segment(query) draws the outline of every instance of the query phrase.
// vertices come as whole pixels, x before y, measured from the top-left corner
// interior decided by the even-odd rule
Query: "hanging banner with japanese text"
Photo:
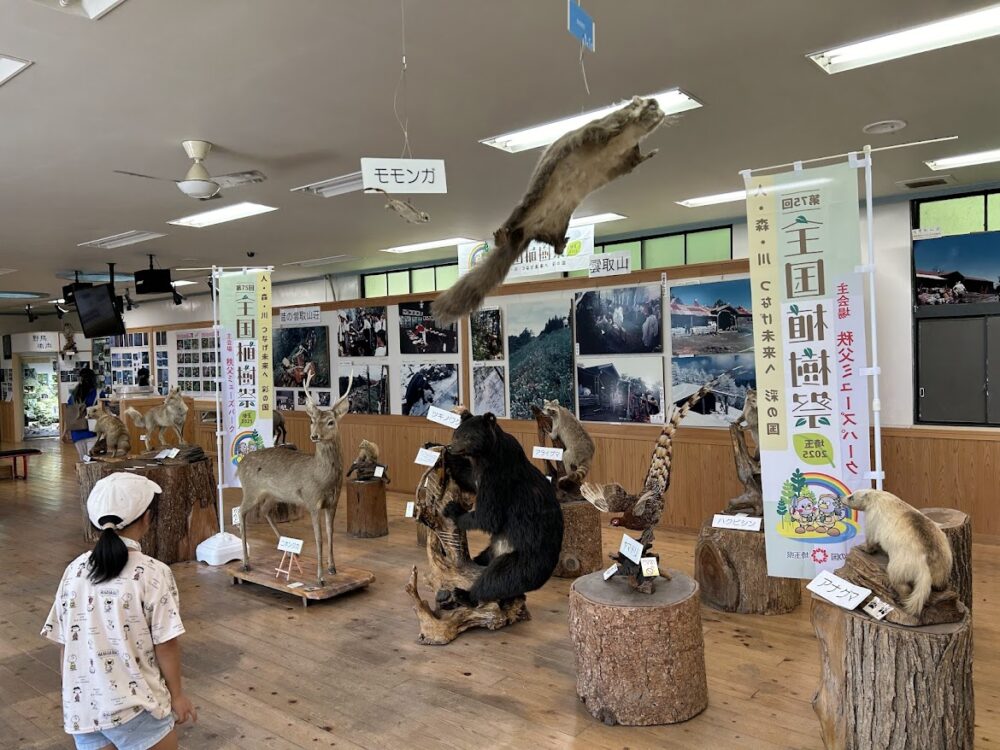
[[[567,244],[562,254],[556,254],[552,246],[541,242],[531,242],[507,273],[507,279],[573,271],[588,270],[591,257],[594,253],[594,225],[571,227],[566,234]],[[460,276],[466,274],[487,256],[493,247],[489,242],[464,243],[458,246],[458,270]]]
[[[222,375],[222,397],[224,476],[224,486],[239,487],[236,470],[241,458],[249,452],[271,446],[273,442],[273,415],[271,289],[270,272],[225,273],[218,280],[220,334],[219,346]]]
[[[812,579],[820,571],[840,568],[850,548],[864,540],[859,514],[844,505],[841,499],[856,489],[869,488],[870,449],[867,377],[861,371],[868,366],[863,279],[855,270],[861,259],[856,168],[846,164],[775,175],[751,176],[746,183],[762,484],[768,572],[771,576]]]

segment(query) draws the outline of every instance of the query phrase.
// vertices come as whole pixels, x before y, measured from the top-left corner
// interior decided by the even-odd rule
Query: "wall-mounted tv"
[[[84,289],[76,289],[75,300],[84,336],[89,339],[106,336],[122,335],[126,332],[123,320],[115,299],[114,291],[110,284],[103,284]]]

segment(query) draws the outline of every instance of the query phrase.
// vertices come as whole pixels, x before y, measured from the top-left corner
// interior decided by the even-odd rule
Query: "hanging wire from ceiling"
[[[581,41],[579,55],[579,61],[584,84],[587,95],[591,95],[585,67],[584,55],[586,46],[582,39]],[[580,4],[580,0],[577,0],[578,7]]]
[[[400,0],[401,12],[401,65],[400,76],[395,89],[393,100],[393,108],[394,114],[403,134],[403,148],[400,158],[413,158],[409,140],[408,129],[408,118],[406,92],[406,82],[407,64],[406,51],[405,0]],[[402,101],[403,117],[399,115],[398,102],[402,91]]]

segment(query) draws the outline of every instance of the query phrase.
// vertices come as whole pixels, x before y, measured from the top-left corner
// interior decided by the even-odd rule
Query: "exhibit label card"
[[[432,406],[428,409],[427,419],[433,422],[455,429],[461,424],[461,414],[442,409],[438,407]]]
[[[887,615],[894,610],[894,607],[880,599],[879,597],[873,595],[872,599],[862,608],[876,620],[881,620]]]
[[[830,602],[847,610],[853,610],[872,593],[870,589],[857,586],[827,570],[821,570],[819,574],[807,585],[807,589]]]
[[[642,557],[640,563],[643,576],[648,577],[654,577],[659,576],[658,561],[656,557]]]
[[[557,461],[562,461],[564,450],[560,448],[540,446],[534,446],[533,449],[532,458],[539,459]]]
[[[409,501],[406,506],[405,513],[405,518],[413,518],[415,515],[415,501]]]
[[[408,194],[447,193],[447,188],[444,159],[432,159],[374,158],[366,157],[360,160],[364,190],[379,190],[388,193],[401,193]]]
[[[374,470],[374,478],[380,478],[384,476],[385,466],[377,465]]]
[[[321,324],[321,311],[318,305],[304,307],[282,308],[279,311],[279,327],[285,327],[304,326]]]
[[[638,541],[625,534],[622,540],[619,551],[623,555],[637,564],[640,564],[643,549],[643,545]]]
[[[747,531],[760,531],[763,519],[759,517],[719,514],[715,514],[713,518],[712,528],[717,528]]]
[[[423,466],[432,467],[437,464],[439,457],[439,453],[430,449],[420,448],[415,459],[415,463]]]
[[[603,576],[605,582],[615,575],[618,571],[618,564],[614,563],[608,568],[604,571]]]
[[[291,553],[296,555],[301,554],[303,546],[303,540],[289,537],[281,536],[277,548],[279,551]]]
[[[232,521],[232,525],[239,527],[241,524],[241,509],[239,506],[232,508],[231,515]]]
[[[622,275],[628,275],[631,271],[631,251],[626,250],[606,253],[591,256],[589,261],[588,278],[595,278]]]

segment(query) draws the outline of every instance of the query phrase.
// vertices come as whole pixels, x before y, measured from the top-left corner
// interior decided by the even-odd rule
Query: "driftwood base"
[[[946,508],[925,508],[920,511],[939,525],[949,540],[953,554],[953,566],[948,588],[954,590],[965,606],[971,610],[973,597],[971,552],[972,536],[971,521],[968,515],[958,510]]]
[[[425,645],[446,645],[467,630],[474,628],[485,628],[489,630],[497,630],[506,626],[530,619],[525,598],[520,597],[506,607],[501,607],[498,603],[493,602],[473,608],[462,607],[451,610],[432,609],[421,597],[418,590],[417,569],[415,565],[405,589],[414,601],[414,610],[418,618],[420,629],[418,643]]]
[[[156,515],[153,525],[141,542],[144,552],[167,564],[195,559],[197,545],[219,531],[216,504],[216,481],[210,460],[190,462],[167,459],[155,464],[152,459],[134,458],[114,462],[95,461],[76,464],[79,487],[84,539],[91,545],[96,542],[97,534],[87,515],[86,502],[93,487],[100,478],[130,468],[158,484],[163,490],[158,499]]]
[[[713,528],[709,519],[702,526],[695,550],[695,577],[699,585],[702,602],[720,611],[747,614],[776,615],[792,612],[801,603],[801,582],[797,579],[769,577],[767,572],[764,531],[747,531]]]
[[[601,569],[604,562],[602,556],[601,513],[585,499],[561,504],[564,526],[564,532],[559,562],[552,576],[563,578],[575,578]]]
[[[425,548],[427,544],[427,527],[421,523],[416,523],[416,543],[421,548]]]
[[[572,584],[569,603],[570,631],[575,650],[577,673],[577,693],[592,715],[609,725],[617,724],[640,726],[677,723],[694,717],[707,707],[708,699],[698,584],[679,571],[669,570],[670,580],[660,580],[653,595],[643,595],[632,592],[623,578],[618,577],[606,582],[600,572],[579,578]]]
[[[282,556],[275,549],[254,553],[253,566],[249,571],[243,569],[242,562],[234,562],[227,565],[226,570],[233,577],[233,584],[247,582],[252,583],[301,598],[303,606],[307,606],[310,601],[319,601],[333,598],[366,587],[375,581],[374,574],[366,570],[338,566],[338,571],[335,575],[326,574],[324,585],[318,586],[315,579],[316,559],[308,556],[299,556],[298,561],[302,571],[286,562],[286,567],[292,568],[287,580],[283,573],[276,577],[275,573]]]
[[[944,625],[910,628],[877,621],[860,611],[848,611],[813,596],[811,619],[821,647],[821,684],[812,702],[821,724],[821,735],[827,748],[839,750],[927,750],[931,749],[966,750],[973,748],[974,718],[971,615],[966,611],[961,621]]]
[[[367,480],[350,480],[346,482],[346,498],[347,512],[346,529],[349,536],[360,538],[372,538],[384,536],[389,534],[385,485],[383,479],[373,479]]]
[[[912,616],[902,609],[901,599],[890,583],[886,570],[888,563],[888,557],[883,553],[873,555],[865,552],[859,547],[855,547],[850,550],[843,566],[835,571],[837,575],[857,585],[871,590],[874,595],[895,608],[884,617],[887,622],[910,627],[932,625],[956,622],[962,620],[967,611],[953,590],[932,591],[919,617]]]

